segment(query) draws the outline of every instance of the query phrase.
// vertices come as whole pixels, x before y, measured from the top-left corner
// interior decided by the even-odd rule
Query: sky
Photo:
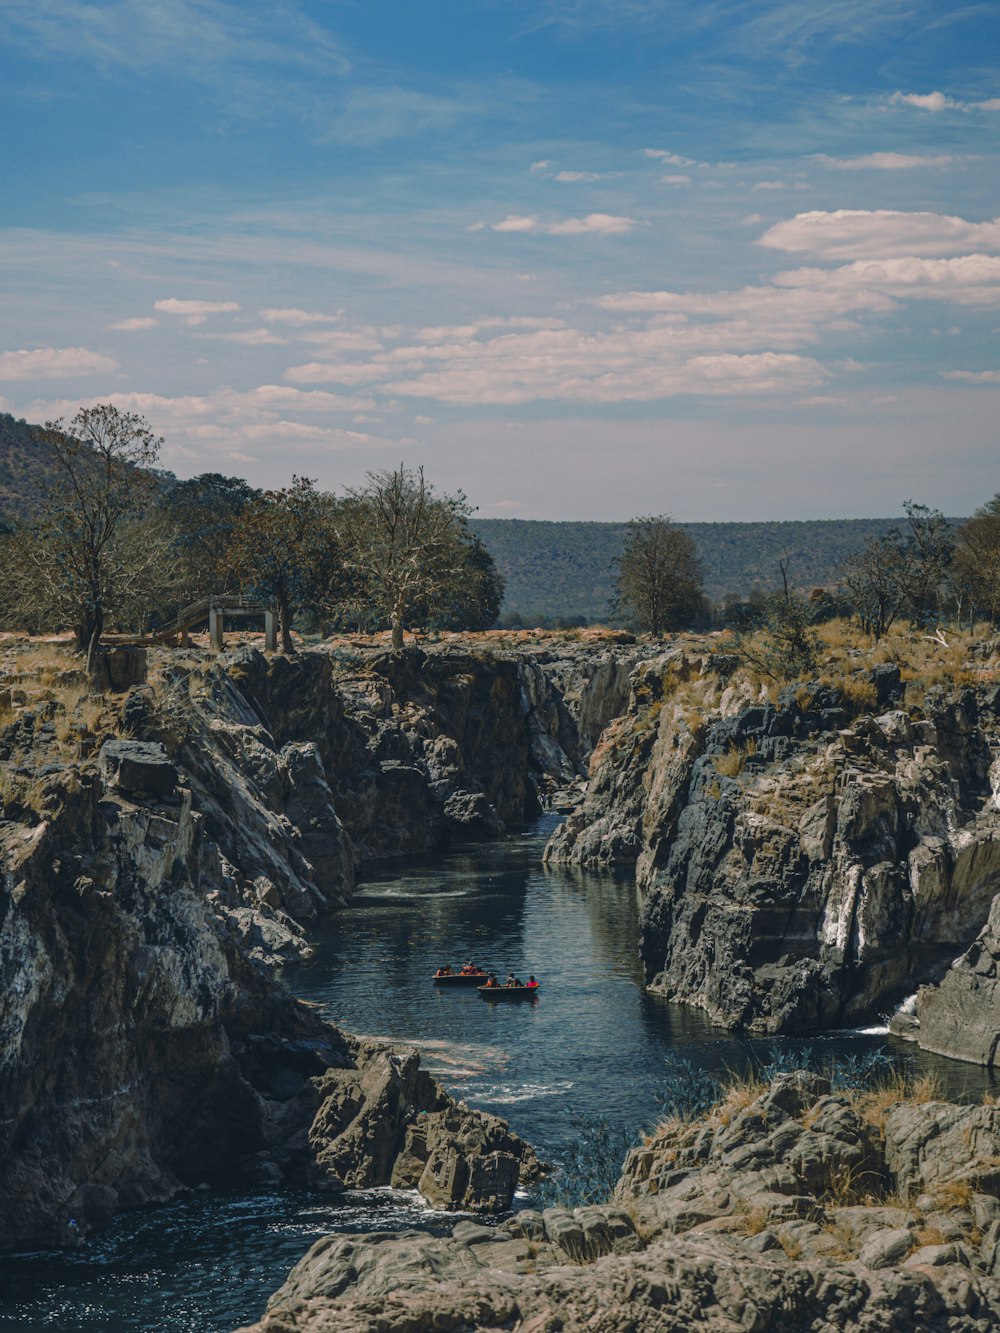
[[[299,474],[338,492],[385,468],[422,466],[438,491],[464,492],[481,517],[620,520],[660,512],[688,521],[891,515],[909,498],[965,516],[1000,490],[1000,5],[916,0],[2,0],[0,17],[3,188],[0,207],[0,410],[40,423],[103,401],[142,415],[164,439],[161,464],[183,478],[214,470],[278,488]]]

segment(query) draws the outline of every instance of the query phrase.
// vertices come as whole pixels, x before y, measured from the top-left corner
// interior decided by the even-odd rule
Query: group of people
[[[486,977],[485,986],[490,989],[501,988],[494,972],[487,973],[473,962],[468,962],[456,973],[449,964],[440,966],[434,974],[436,978],[455,976],[465,976]],[[539,984],[531,974],[526,984],[516,977],[514,973],[510,971],[504,984],[505,988],[516,988],[533,990],[538,988]]]
[[[513,972],[509,972],[505,984],[505,988],[516,988],[533,990],[538,988],[539,983],[535,980],[534,976],[530,974],[527,984],[518,979]],[[500,988],[497,980],[495,974],[491,973],[485,985],[488,989]]]

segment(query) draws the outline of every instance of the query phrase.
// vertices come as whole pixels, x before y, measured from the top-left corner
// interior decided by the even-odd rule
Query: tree
[[[416,613],[418,619],[422,618],[427,624],[439,629],[481,631],[490,629],[495,625],[499,616],[505,592],[505,581],[492,556],[478,537],[466,532],[462,537],[461,563],[457,579],[452,582],[449,595],[442,595],[435,610],[426,609],[422,617]]]
[[[777,681],[787,681],[808,678],[817,667],[819,643],[813,627],[813,607],[811,601],[788,589],[769,594],[762,599],[743,624],[735,629],[732,645],[722,655],[736,659]]]
[[[702,569],[694,541],[683,529],[675,526],[668,515],[634,518],[627,526],[624,550],[618,560],[617,593],[613,606],[629,613],[643,629],[654,635],[689,625],[703,606]]]
[[[463,495],[438,495],[426,480],[422,467],[412,471],[401,464],[398,469],[368,474],[365,487],[348,493],[343,515],[348,574],[360,610],[377,623],[389,624],[393,651],[402,649],[405,628],[416,620],[431,621],[452,609],[461,598],[470,555],[482,560],[466,524],[471,510]]]
[[[952,557],[954,542],[948,522],[941,512],[908,500],[903,503],[907,518],[906,528],[891,527],[882,537],[868,543],[864,550],[846,562],[841,572],[842,582],[849,592],[856,612],[863,627],[876,641],[882,638],[901,615],[908,612],[914,625],[923,625],[937,613],[942,588]]]
[[[247,504],[260,498],[261,492],[241,478],[215,473],[205,473],[188,480],[176,482],[166,491],[162,503],[163,511],[177,528],[176,544],[183,566],[183,597],[186,602],[199,597],[227,591],[233,584],[233,573],[226,566],[226,555],[234,527]]]
[[[968,603],[971,618],[979,611],[995,624],[1000,610],[1000,493],[978,509],[957,531],[952,577],[957,596]]]
[[[110,618],[132,616],[147,599],[151,586],[169,577],[161,527],[149,531],[147,541],[138,536],[138,529],[148,518],[157,482],[151,470],[162,445],[143,418],[106,404],[80,410],[66,428],[61,419],[47,423],[37,437],[50,448],[54,461],[53,477],[47,482],[42,519],[7,538],[4,562],[11,581],[7,599],[32,604],[44,620],[73,626],[78,651],[86,653],[88,672],[98,674],[102,635]]]
[[[222,567],[249,596],[276,603],[282,648],[288,654],[296,652],[291,635],[292,618],[296,610],[323,605],[329,600],[329,589],[337,578],[341,560],[340,541],[336,518],[338,506],[333,497],[317,491],[312,479],[295,477],[290,488],[266,491],[245,505],[234,523]]]

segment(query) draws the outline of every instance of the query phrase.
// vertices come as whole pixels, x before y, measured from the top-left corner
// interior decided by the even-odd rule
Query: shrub
[[[544,1182],[539,1192],[539,1206],[544,1207],[561,1206],[569,1208],[606,1202],[613,1192],[626,1154],[634,1144],[634,1137],[621,1127],[613,1125],[605,1118],[573,1117],[575,1137],[557,1171]]]

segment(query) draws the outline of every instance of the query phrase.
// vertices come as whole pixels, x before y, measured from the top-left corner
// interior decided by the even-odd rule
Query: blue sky
[[[166,439],[162,462],[183,477],[214,469],[281,486],[296,472],[335,490],[400,461],[423,465],[439,489],[465,491],[482,516],[621,519],[656,511],[691,520],[892,514],[909,497],[964,515],[1000,490],[1000,6],[893,0],[818,0],[792,5],[740,0],[101,0],[3,0],[0,11],[4,184],[0,206],[0,408],[37,422],[107,399],[143,414]]]

